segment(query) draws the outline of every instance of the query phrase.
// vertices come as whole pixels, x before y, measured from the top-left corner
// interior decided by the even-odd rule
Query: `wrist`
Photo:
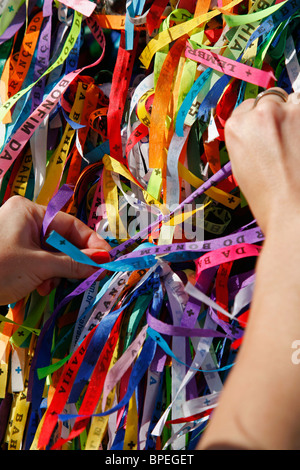
[[[281,244],[289,240],[293,242],[299,239],[300,227],[300,205],[298,200],[294,204],[291,198],[286,201],[278,202],[274,207],[269,210],[269,215],[267,214],[268,218],[264,232],[266,241],[271,240],[280,240]]]

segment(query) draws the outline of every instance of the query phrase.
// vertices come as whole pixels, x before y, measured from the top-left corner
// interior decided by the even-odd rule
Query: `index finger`
[[[239,114],[247,112],[253,109],[254,104],[255,100],[251,98],[249,99],[247,99],[237,106],[233,111],[230,117],[239,115]]]
[[[110,251],[111,249],[110,245],[96,232],[90,228],[83,222],[75,217],[69,214],[59,211],[55,216],[51,222],[49,226],[48,230],[54,230],[80,249],[89,248],[94,248],[107,251]]]

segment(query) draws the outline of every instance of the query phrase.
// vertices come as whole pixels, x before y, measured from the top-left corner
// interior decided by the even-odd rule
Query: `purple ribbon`
[[[0,37],[0,45],[7,41],[9,39],[16,35],[16,34],[22,26],[24,24],[26,16],[26,2],[22,4],[22,5],[16,14],[11,23],[5,31]],[[29,16],[36,2],[36,0],[31,0],[29,1],[28,10],[28,16]]]
[[[73,189],[65,183],[59,190],[52,198],[49,203],[47,207],[43,221],[41,233],[41,241],[44,245],[44,241],[48,227],[56,215],[65,205],[71,198],[73,194]]]
[[[219,337],[224,338],[229,336],[232,338],[230,331],[228,335],[209,329],[201,329],[188,328],[180,326],[176,326],[165,323],[159,320],[154,317],[149,313],[147,315],[147,323],[151,328],[159,333],[166,335],[174,336],[193,337]]]

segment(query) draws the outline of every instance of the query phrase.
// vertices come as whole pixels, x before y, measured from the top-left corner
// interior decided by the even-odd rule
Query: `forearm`
[[[299,404],[300,382],[300,370],[292,361],[292,342],[300,337],[300,261],[299,244],[300,222],[297,227],[285,234],[285,228],[270,231],[271,235],[266,241],[258,262],[256,284],[249,321],[236,365],[228,377],[219,405],[201,442],[200,448],[219,448],[223,446],[231,448],[300,449],[300,413]]]

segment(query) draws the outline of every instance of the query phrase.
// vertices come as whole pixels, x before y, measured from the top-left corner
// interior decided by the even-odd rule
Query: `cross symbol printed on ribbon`
[[[135,443],[132,441],[128,443],[128,447],[130,448],[131,451],[135,446]]]
[[[239,330],[237,329],[235,325],[230,325],[230,329],[232,334],[234,335],[234,334],[238,333]]]

